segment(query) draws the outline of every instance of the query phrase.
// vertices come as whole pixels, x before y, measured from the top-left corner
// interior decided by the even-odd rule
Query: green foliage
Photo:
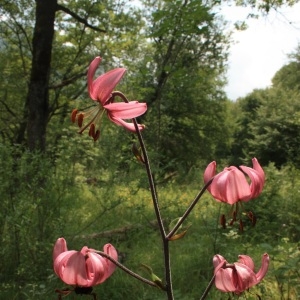
[[[79,249],[84,245],[101,250],[105,243],[110,242],[118,249],[121,262],[141,275],[148,277],[139,264],[145,264],[151,267],[157,276],[163,277],[161,249],[157,227],[151,223],[154,219],[150,195],[147,186],[143,182],[145,175],[140,164],[129,158],[127,171],[115,164],[107,164],[105,158],[99,159],[108,145],[95,146],[86,138],[70,134],[69,130],[64,130],[59,146],[56,151],[56,164],[36,154],[23,153],[16,164],[16,159],[9,159],[12,149],[5,147],[1,147],[3,166],[1,176],[7,180],[1,182],[2,205],[1,212],[5,212],[5,224],[2,228],[2,257],[8,257],[1,266],[2,281],[0,297],[26,299],[41,297],[46,300],[55,298],[54,290],[66,287],[53,275],[51,255],[53,244],[57,237],[64,236],[67,240],[69,249]],[[207,193],[199,202],[188,220],[192,225],[183,238],[170,244],[172,261],[175,296],[179,299],[199,299],[212,275],[212,256],[217,253],[221,254],[230,262],[234,262],[239,254],[248,254],[254,258],[258,270],[263,252],[270,253],[271,263],[269,273],[262,283],[247,293],[247,299],[256,299],[256,293],[265,299],[295,299],[299,296],[298,283],[299,277],[297,265],[300,257],[298,246],[300,231],[298,219],[299,213],[298,200],[299,171],[292,167],[287,167],[279,171],[271,165],[265,169],[267,178],[265,189],[261,197],[245,204],[245,210],[251,210],[257,217],[256,228],[245,226],[245,231],[241,234],[236,227],[222,229],[218,222],[220,214],[229,212],[229,205],[217,203]],[[183,212],[202,186],[202,170],[196,170],[181,184],[172,183],[158,185],[162,215],[167,225],[173,219],[181,216]],[[95,288],[95,292],[104,299],[132,299],[132,292],[136,295],[135,299],[166,299],[162,291],[142,284],[118,269],[115,274],[104,284]],[[208,299],[229,299],[227,295],[212,289]],[[18,248],[20,256],[18,265],[15,256]],[[47,178],[41,185],[40,178]],[[13,204],[15,209],[8,207]]]
[[[128,54],[137,48],[142,39],[141,29],[144,24],[139,11],[124,1],[116,1],[110,0],[98,2],[82,1],[66,1],[61,3],[75,15],[96,27],[106,32],[97,32],[59,8],[56,14],[55,35],[52,47],[51,73],[49,79],[49,121],[56,115],[55,121],[57,125],[63,125],[71,110],[75,106],[73,100],[80,98],[88,98],[86,92],[86,71],[89,63],[95,56],[100,55],[104,57],[101,67],[101,72],[106,71],[121,64],[125,64],[128,60]],[[26,93],[29,81],[32,56],[32,39],[35,16],[35,1],[16,1],[12,4],[5,1],[5,5],[1,6],[1,13],[4,17],[0,21],[0,29],[1,33],[0,48],[1,61],[0,65],[1,77],[0,107],[1,111],[0,126],[1,138],[11,143],[26,144],[26,129],[28,121],[28,104],[26,100]],[[59,141],[59,126],[47,128],[48,144],[52,146]]]
[[[238,100],[236,104],[239,113],[236,119],[236,126],[232,148],[232,159],[234,163],[240,163],[244,160],[252,156],[258,157],[260,162],[264,165],[273,162],[277,167],[281,167],[288,163],[292,164],[298,168],[300,165],[300,159],[298,151],[300,145],[299,134],[300,127],[299,118],[300,111],[299,100],[299,57],[297,53],[292,56],[293,60],[277,72],[273,79],[273,87],[262,90],[255,90],[244,98]]]
[[[69,114],[73,107],[84,108],[92,104],[86,92],[86,68],[96,54],[104,57],[98,74],[120,65],[128,67],[127,75],[118,87],[133,100],[147,101],[149,109],[143,120],[147,125],[143,134],[149,147],[159,195],[161,210],[165,224],[180,217],[202,186],[202,168],[209,160],[227,161],[231,143],[231,162],[239,164],[253,154],[266,166],[267,180],[265,190],[261,197],[246,204],[244,209],[253,211],[258,220],[255,228],[246,227],[242,235],[235,226],[222,230],[218,223],[220,214],[229,210],[228,206],[217,203],[206,194],[200,201],[188,220],[192,225],[183,238],[171,243],[175,299],[199,299],[212,275],[212,256],[218,252],[233,263],[241,253],[252,255],[258,267],[262,253],[267,252],[271,255],[271,268],[263,283],[246,293],[247,299],[257,299],[256,293],[266,299],[299,299],[299,280],[299,171],[299,49],[292,56],[292,61],[274,76],[272,89],[255,91],[236,103],[228,103],[222,90],[228,42],[222,32],[223,24],[211,10],[214,3],[204,5],[199,1],[143,1],[146,9],[136,8],[127,1],[60,1],[77,15],[106,32],[96,32],[62,11],[57,12],[49,88],[50,96],[50,113],[47,129],[48,147],[44,153],[30,152],[20,144],[26,143],[27,108],[25,98],[30,71],[32,30],[34,23],[34,1],[5,1],[0,11],[3,16],[0,21],[1,38],[0,43],[0,131],[1,135],[0,154],[1,161],[0,246],[2,261],[0,265],[0,299],[55,299],[54,290],[66,287],[53,273],[51,256],[53,244],[59,236],[67,238],[69,249],[79,249],[84,245],[100,250],[107,241],[113,243],[119,252],[121,262],[144,276],[141,263],[149,265],[158,277],[163,278],[161,246],[143,166],[136,161],[131,152],[131,145],[137,138],[103,119],[100,141],[94,144],[85,132],[78,136],[75,125],[70,125]],[[163,292],[136,281],[118,269],[106,283],[95,288],[95,292],[103,299],[136,299],[166,299]],[[228,299],[228,295],[212,289],[208,299]]]
[[[62,180],[54,174],[56,171],[49,159],[38,153],[33,153],[23,152],[21,148],[5,146],[1,145],[1,161],[3,161],[1,172],[1,177],[7,179],[1,182],[1,193],[2,197],[1,206],[1,235],[0,246],[3,257],[8,257],[11,259],[3,260],[1,266],[1,281],[8,282],[13,278],[21,284],[36,277],[37,272],[41,279],[48,275],[48,271],[51,266],[47,257],[51,251],[51,245],[59,230],[65,226],[61,219],[61,210],[67,201],[70,201],[70,196],[66,189],[69,184],[67,173],[59,174],[66,179]]]
[[[261,157],[262,164],[266,164],[269,162],[274,162],[278,168],[289,161],[299,168],[300,164],[300,159],[298,151],[300,141],[299,136],[300,124],[299,120],[300,112],[300,106],[298,101],[299,93],[294,91],[285,91],[276,89],[272,89],[262,105],[257,111],[257,118],[256,122],[252,124],[252,132],[255,137],[250,145],[251,153],[255,153],[256,157]]]
[[[268,14],[271,10],[275,10],[276,11],[283,6],[292,6],[298,2],[298,0],[262,0],[264,1],[258,0],[235,0],[236,5],[242,6],[246,6],[251,7],[251,8],[256,10],[264,15]],[[256,14],[250,14],[251,17],[258,17],[258,15]]]
[[[234,132],[233,137],[234,140],[232,144],[232,157],[231,159],[233,164],[239,164],[249,155],[250,141],[254,139],[255,136],[251,129],[252,124],[257,121],[257,109],[261,106],[262,100],[265,96],[267,92],[263,90],[255,90],[244,98],[239,98],[234,105],[237,112],[234,117],[236,123]]]
[[[214,14],[211,7],[198,1],[143,1],[147,11],[147,17],[151,26],[147,28],[148,35],[154,42],[151,48],[152,59],[147,56],[145,64],[148,69],[137,84],[144,87],[145,93],[143,98],[147,101],[149,109],[145,119],[146,123],[150,125],[152,130],[146,133],[146,139],[151,146],[151,150],[157,154],[155,158],[158,167],[170,172],[180,169],[185,172],[203,160],[208,160],[218,152],[227,155],[228,146],[224,138],[228,133],[224,125],[226,112],[225,96],[222,90],[223,85],[224,63],[227,57],[227,49],[228,43],[227,36],[221,33],[223,24]]]

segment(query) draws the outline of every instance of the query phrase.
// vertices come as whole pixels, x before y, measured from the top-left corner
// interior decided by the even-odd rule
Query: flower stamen
[[[72,113],[71,114],[71,120],[74,124],[76,122],[76,118],[78,111],[78,109],[73,109]]]
[[[80,113],[78,116],[77,120],[79,128],[81,128],[83,123],[84,115],[83,113]]]
[[[93,106],[93,107],[84,112],[78,112],[78,110],[74,109],[71,114],[71,120],[74,124],[77,121],[78,126],[80,129],[78,133],[80,134],[84,132],[89,126],[89,136],[91,136],[94,140],[95,141],[99,139],[100,135],[100,131],[98,128],[96,131],[96,124],[100,122],[104,113],[105,109],[103,109],[101,105],[96,105],[98,106]],[[89,121],[83,127],[84,120],[88,120],[89,118]]]

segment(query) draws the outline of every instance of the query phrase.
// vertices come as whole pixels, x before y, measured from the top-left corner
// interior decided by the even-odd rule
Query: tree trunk
[[[33,53],[30,79],[27,97],[28,117],[27,130],[28,146],[31,151],[36,150],[44,151],[46,146],[46,130],[49,113],[49,94],[48,89],[50,72],[52,47],[54,32],[55,13],[57,8],[57,0],[36,0],[36,19],[32,43],[33,49]]]

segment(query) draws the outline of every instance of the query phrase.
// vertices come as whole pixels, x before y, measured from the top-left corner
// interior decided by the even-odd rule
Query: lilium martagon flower
[[[265,175],[263,170],[256,158],[252,159],[253,168],[245,166],[234,167],[236,166],[225,167],[224,170],[217,174],[216,173],[216,162],[214,161],[209,164],[206,169],[204,173],[204,183],[206,183],[213,178],[212,182],[207,189],[216,200],[222,202],[227,203],[232,205],[240,201],[242,202],[246,202],[250,200],[259,196],[262,192],[265,180]],[[251,182],[249,183],[248,178]]]
[[[140,116],[146,112],[147,108],[147,104],[136,101],[122,102],[113,102],[112,92],[125,74],[126,70],[125,68],[116,68],[93,79],[97,68],[101,61],[101,57],[97,56],[91,63],[89,67],[87,76],[88,90],[89,95],[96,105],[94,105],[90,108],[84,111],[78,111],[78,109],[73,109],[71,116],[71,120],[73,123],[77,123],[80,129],[78,133],[82,134],[87,128],[89,130],[89,134],[95,141],[99,139],[100,135],[100,126],[102,117],[106,113],[109,119],[114,123],[125,128],[126,129],[131,132],[136,132],[135,125],[131,122],[127,122],[126,119],[131,119]],[[142,130],[146,127],[142,124],[138,124],[138,129]]]
[[[214,161],[209,164],[205,170],[204,175],[204,183],[208,183],[212,179],[211,183],[207,189],[215,200],[229,204],[233,206],[231,220],[228,225],[231,225],[238,220],[240,231],[243,231],[244,224],[241,218],[238,218],[238,215],[241,215],[241,209],[239,208],[243,202],[247,202],[254,198],[257,198],[261,193],[263,189],[265,181],[265,174],[261,166],[256,158],[252,158],[253,167],[241,166],[237,167],[235,166],[225,167],[223,171],[216,173],[216,162]],[[245,213],[250,220],[253,227],[256,222],[256,218],[253,212],[250,211]],[[220,222],[223,228],[226,228],[226,220],[225,215],[221,215]]]
[[[74,289],[56,290],[56,292],[64,295],[68,294],[74,290],[77,294],[92,294],[92,287],[102,283],[110,277],[113,273],[115,271],[116,265],[106,258],[94,252],[96,251],[85,246],[80,251],[72,250],[68,250],[66,240],[63,238],[58,238],[53,249],[53,266],[55,274],[66,284],[74,287]],[[118,260],[118,255],[116,250],[112,244],[104,244],[103,251],[115,260]]]
[[[262,257],[262,263],[261,267],[257,273],[255,273],[255,268],[254,263],[251,257],[246,255],[239,255],[238,261],[233,264],[229,264],[224,257],[218,254],[213,257],[214,272],[215,278],[215,285],[217,289],[223,292],[232,292],[239,295],[250,288],[258,284],[262,281],[266,274],[268,270],[269,264],[269,256],[266,252]]]

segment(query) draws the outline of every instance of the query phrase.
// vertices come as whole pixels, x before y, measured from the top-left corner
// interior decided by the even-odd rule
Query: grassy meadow
[[[3,196],[8,188],[11,192],[8,198],[3,197],[2,210],[6,209],[7,221],[2,230],[3,237],[1,246],[2,258],[0,299],[57,299],[56,289],[67,288],[55,275],[52,268],[52,250],[55,240],[59,237],[64,237],[67,241],[69,249],[79,250],[84,246],[101,250],[105,243],[111,243],[118,249],[120,261],[134,271],[150,279],[142,264],[150,266],[158,277],[164,277],[162,246],[152,206],[152,200],[143,168],[132,159],[129,163],[126,172],[119,168],[109,172],[103,169],[96,172],[88,167],[90,163],[82,164],[70,157],[59,162],[60,168],[51,166],[39,158],[34,158],[39,164],[40,173],[31,174],[32,170],[26,164],[32,157],[24,156],[19,159],[17,168],[11,169],[16,160],[2,162],[8,178],[17,177],[19,181],[3,181],[1,187]],[[220,215],[225,214],[230,220],[230,206],[216,201],[206,192],[194,209],[187,221],[191,226],[184,237],[171,243],[172,272],[175,298],[183,300],[199,299],[213,274],[212,260],[213,254],[221,254],[230,262],[235,262],[239,254],[248,254],[255,260],[256,270],[260,268],[262,253],[268,252],[271,259],[269,271],[263,282],[240,297],[242,299],[274,299],[295,300],[300,298],[299,275],[299,262],[300,258],[299,241],[300,233],[299,216],[300,208],[299,171],[289,167],[278,170],[272,165],[264,169],[267,177],[264,191],[260,197],[245,204],[240,212],[244,222],[244,232],[240,232],[237,223],[224,229],[219,224]],[[175,176],[167,181],[161,180],[157,187],[162,216],[166,225],[181,215],[203,186],[202,169],[193,169],[188,174]],[[165,299],[165,294],[161,290],[143,284],[122,271],[118,269],[105,283],[93,288],[99,299],[131,299],[156,300]],[[213,287],[206,299],[228,299],[230,295],[221,293]],[[246,211],[252,211],[258,219],[254,228],[247,220]],[[82,299],[83,296],[72,293],[65,299]],[[48,178],[43,182],[37,181],[38,177]],[[30,184],[26,179],[30,175]],[[10,150],[1,149],[3,153]]]

